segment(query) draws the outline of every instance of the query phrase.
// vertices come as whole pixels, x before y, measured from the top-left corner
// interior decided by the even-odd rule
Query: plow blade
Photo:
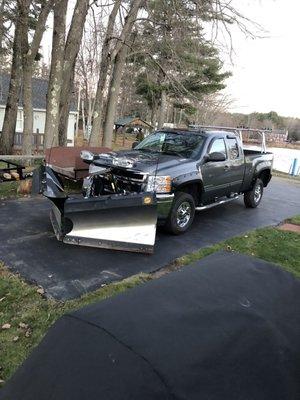
[[[124,195],[120,194],[108,195],[90,198],[71,198],[64,192],[63,185],[56,173],[48,166],[43,166],[36,171],[34,178],[34,193],[41,193],[52,202],[52,209],[50,215],[53,228],[57,239],[65,243],[86,246],[127,251],[147,253],[153,253],[156,233],[157,213],[156,197],[154,193],[140,193]]]
[[[140,195],[135,195],[121,196],[115,195],[89,199],[74,199],[68,198],[64,203],[63,209],[61,209],[54,204],[51,214],[51,219],[57,238],[65,243],[87,246],[127,251],[149,253],[153,253],[156,231],[157,214],[155,196],[146,194]]]

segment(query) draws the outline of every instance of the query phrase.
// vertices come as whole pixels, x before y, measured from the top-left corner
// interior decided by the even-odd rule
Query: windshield
[[[204,137],[198,134],[186,132],[187,133],[173,132],[155,132],[147,137],[139,144],[134,148],[139,150],[153,152],[157,152],[165,154],[176,155],[187,158],[191,158],[197,154],[201,148],[204,141]]]

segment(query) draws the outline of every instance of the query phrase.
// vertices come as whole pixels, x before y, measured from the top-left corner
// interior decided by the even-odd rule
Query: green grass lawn
[[[290,272],[300,278],[300,235],[296,233],[283,231],[273,228],[264,228],[248,233],[242,236],[233,238],[226,241],[207,248],[202,249],[194,253],[182,257],[175,261],[178,266],[189,264],[219,250],[225,250],[234,251],[254,256],[279,265],[284,269]]]
[[[19,182],[17,181],[10,181],[8,182],[0,182],[0,199],[8,199],[20,197],[19,196],[17,192],[19,186]]]
[[[104,299],[122,292],[156,277],[157,275],[148,275],[144,274],[132,277],[121,282],[108,285],[79,299],[63,303],[46,299],[37,292],[37,287],[27,284],[17,276],[10,273],[4,265],[0,263],[0,376],[0,380],[7,380],[21,363],[28,355],[34,346],[38,344],[49,328],[60,316],[67,312]],[[300,278],[300,235],[296,233],[281,231],[275,228],[266,228],[257,230],[210,247],[205,248],[176,260],[168,270],[182,267],[221,249],[249,254],[277,264],[294,275]],[[9,329],[1,329],[4,324],[11,324]],[[293,221],[300,223],[300,216],[296,216]]]
[[[288,220],[288,222],[298,225],[300,225],[300,215],[298,216],[296,216]]]
[[[20,181],[8,181],[6,182],[0,182],[0,200],[9,199],[13,199],[23,197],[25,196],[17,192],[20,184]],[[64,182],[64,186],[65,192],[69,194],[76,193],[80,193],[82,188],[82,181],[79,181],[75,182],[71,180],[65,179]]]

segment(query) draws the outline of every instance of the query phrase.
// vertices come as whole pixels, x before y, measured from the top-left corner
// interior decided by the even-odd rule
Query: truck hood
[[[160,175],[168,175],[168,170],[170,170],[181,165],[194,162],[191,160],[180,156],[158,153],[148,152],[137,150],[125,151],[113,152],[99,155],[99,159],[94,161],[94,165],[105,166],[111,166],[119,168],[123,168],[147,173],[151,174],[155,174],[155,172]]]

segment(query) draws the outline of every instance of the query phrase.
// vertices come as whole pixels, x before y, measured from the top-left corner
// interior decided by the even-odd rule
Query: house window
[[[17,121],[16,130],[19,132],[23,132],[23,111],[19,110],[18,109],[17,117]]]
[[[14,145],[17,146],[22,146],[22,134],[17,132],[16,132],[14,136]]]

